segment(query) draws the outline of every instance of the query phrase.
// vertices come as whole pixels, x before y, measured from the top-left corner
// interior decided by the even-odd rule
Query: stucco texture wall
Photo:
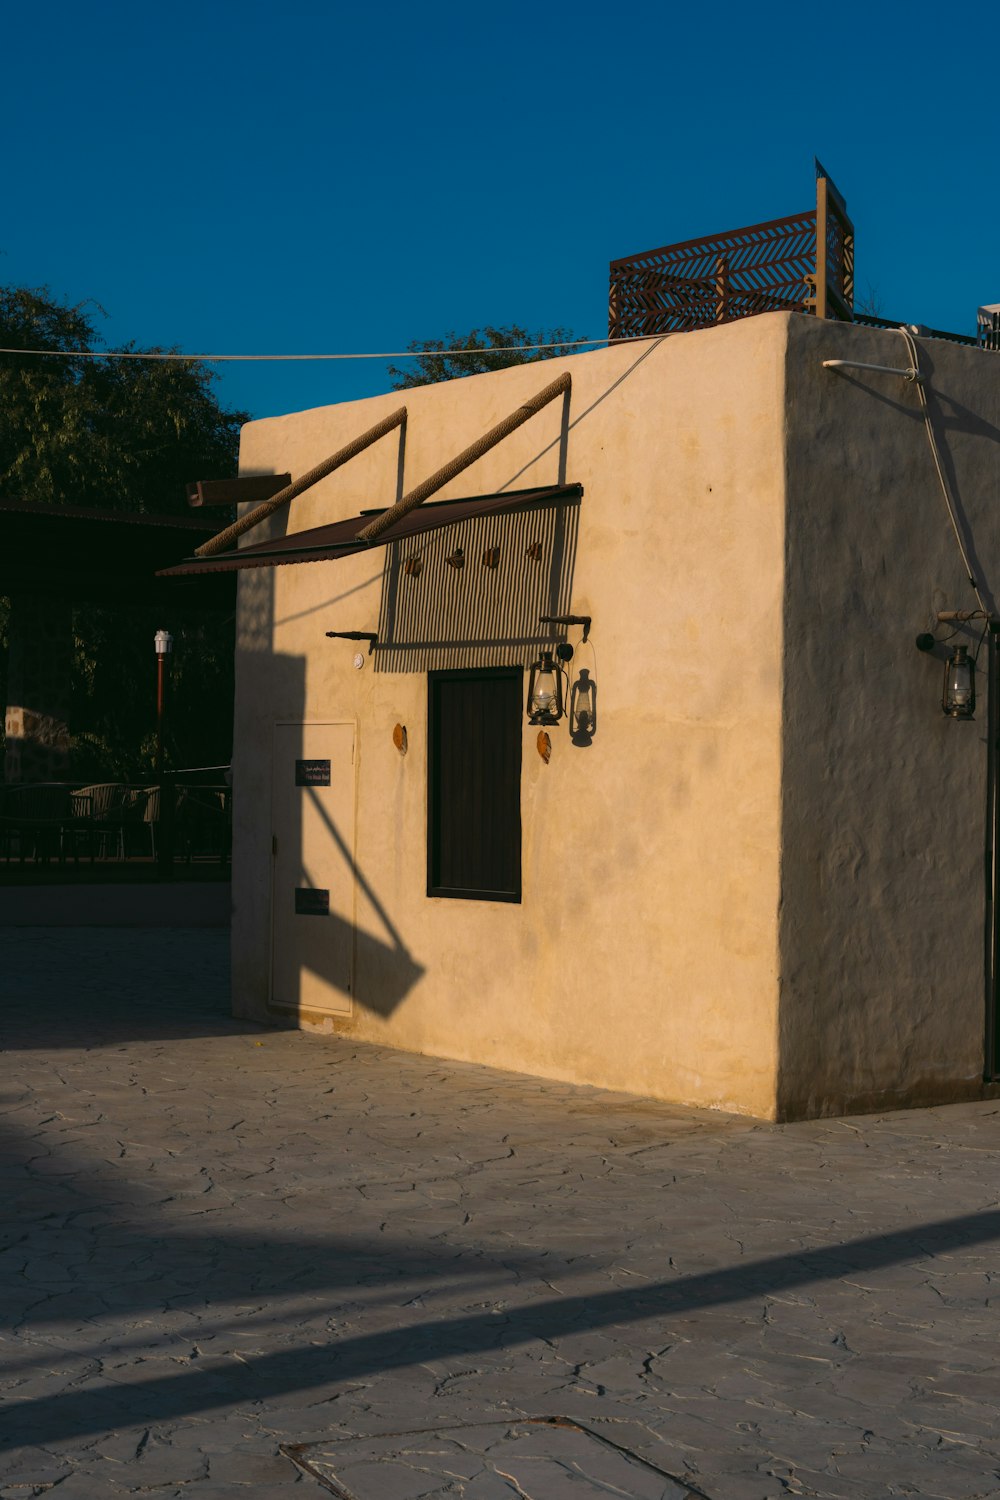
[[[906,368],[910,358],[900,335],[789,317],[787,436],[787,560],[783,742],[779,1116],[785,1119],[972,1096],[982,1091],[984,1063],[984,937],[985,703],[973,723],[947,720],[940,708],[944,650],[928,657],[914,648],[916,634],[934,629],[938,610],[976,608],[939,487],[914,386],[874,371],[823,369],[823,359],[848,359]],[[961,517],[991,609],[1000,555],[1000,359],[976,350],[923,339],[921,348],[934,420],[961,505]],[[954,637],[974,645],[980,626]]]
[[[272,848],[271,784],[275,722],[350,721],[356,730],[354,828],[349,852],[330,834],[329,867],[353,858],[358,878],[333,914],[337,931],[354,930],[353,993],[337,994],[298,1021],[417,1051],[766,1116],[775,1114],[778,1059],[778,941],[784,531],[784,393],[787,318],[773,316],[639,347],[623,347],[252,423],[242,433],[241,473],[301,472],[406,400],[405,485],[419,481],[563,369],[573,374],[564,477],[585,487],[565,589],[572,611],[594,616],[590,642],[568,633],[598,685],[599,725],[591,746],[576,747],[560,724],[548,765],[535,752],[536,729],[523,722],[522,823],[523,897],[519,905],[426,896],[427,680],[424,658],[379,652],[356,671],[352,644],[325,639],[325,630],[384,628],[386,553],[241,573],[234,771],[234,995],[239,1014],[274,1020],[269,1008]],[[559,477],[561,409],[556,401],[435,498],[555,483]],[[400,445],[389,438],[294,502],[285,524],[294,531],[393,500],[400,481]],[[430,562],[415,585],[439,592],[439,614],[471,609],[469,592],[493,586],[477,565],[451,578]],[[510,660],[510,649],[479,638],[472,656],[458,648],[435,664]],[[391,739],[396,722],[407,725],[409,752],[401,757]]]

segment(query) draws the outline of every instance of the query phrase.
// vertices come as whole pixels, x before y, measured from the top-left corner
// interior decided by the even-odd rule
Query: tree
[[[61,302],[46,288],[0,287],[0,348],[53,350],[53,357],[0,354],[0,494],[39,503],[165,514],[188,512],[183,485],[195,477],[223,477],[235,473],[240,427],[249,414],[224,408],[213,391],[214,371],[194,360],[123,360],[84,357],[101,342],[92,319],[82,308]],[[62,683],[72,732],[69,769],[76,779],[147,777],[152,772],[154,711],[150,669],[152,632],[165,621],[147,609],[124,610],[22,597],[0,601],[0,703],[5,702],[4,661],[10,631],[30,632],[40,610],[50,624],[65,619],[68,682]],[[174,677],[175,765],[224,761],[230,753],[233,656],[232,621],[221,622],[185,608],[169,623],[177,638]]]
[[[48,289],[1,287],[0,292],[0,348],[62,351],[51,358],[0,354],[0,493],[39,502],[165,513],[185,511],[184,483],[197,476],[234,473],[240,427],[249,414],[222,408],[212,389],[215,373],[195,360],[120,360],[82,356],[101,341],[92,321],[81,309],[57,301]]]
[[[883,316],[883,309],[882,300],[878,288],[868,282],[864,296],[855,296],[854,312],[864,315],[879,318]]]
[[[461,336],[452,331],[445,334],[443,341],[412,342],[408,347],[413,353],[429,356],[417,360],[413,369],[405,370],[393,365],[387,366],[393,389],[401,390],[574,353],[572,345],[578,338],[570,329],[558,328],[531,333],[517,325],[495,327],[487,325]],[[474,349],[475,354],[457,354],[452,351]],[[553,347],[539,349],[529,346],[548,345]]]

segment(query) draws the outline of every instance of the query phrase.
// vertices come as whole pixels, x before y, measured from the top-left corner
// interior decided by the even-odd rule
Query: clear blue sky
[[[814,203],[813,153],[825,163],[845,195],[858,231],[858,289],[876,288],[884,314],[971,333],[978,303],[1000,301],[1000,124],[993,64],[996,6],[887,4],[817,10],[801,5],[522,3],[382,3],[366,7],[304,1],[9,4],[3,26],[4,217],[0,221],[0,279],[102,304],[105,342],[175,345],[186,351],[281,352],[389,349],[488,322],[571,326],[579,336],[605,334],[609,258],[801,210]],[[388,385],[382,365],[221,366],[223,399],[261,416],[375,392]]]

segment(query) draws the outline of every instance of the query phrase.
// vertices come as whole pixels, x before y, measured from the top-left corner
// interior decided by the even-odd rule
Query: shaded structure
[[[172,552],[179,559],[216,529],[212,520],[202,516],[162,515],[39,504],[16,498],[0,497],[0,595],[30,595],[99,603],[108,606],[135,604],[172,604],[189,597],[199,610],[231,610],[234,592],[223,583],[195,591],[159,580],[156,575]]]
[[[154,576],[166,557],[180,558],[211,534],[215,526],[200,517],[162,516],[67,506],[49,506],[9,497],[0,499],[0,595],[12,598],[5,720],[5,780],[59,780],[67,771],[70,739],[69,706],[73,651],[72,608],[78,604],[94,604],[111,610],[161,605],[171,617],[188,609],[225,615],[235,608],[232,582],[221,577],[194,591],[181,581],[165,581]]]

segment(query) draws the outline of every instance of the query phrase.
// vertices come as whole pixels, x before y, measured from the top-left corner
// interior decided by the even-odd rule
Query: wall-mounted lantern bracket
[[[350,631],[328,631],[324,633],[329,638],[347,639],[354,641],[368,640],[369,644],[369,656],[373,651],[378,639],[378,632]]]
[[[586,641],[589,637],[592,620],[591,615],[564,614],[562,615],[543,615],[539,617],[540,623],[567,626],[573,626],[578,625],[583,627],[583,640]]]
[[[821,362],[824,369],[856,369],[899,376],[909,383],[923,383],[924,375],[914,367],[892,367],[866,362],[843,359],[829,359]]]

